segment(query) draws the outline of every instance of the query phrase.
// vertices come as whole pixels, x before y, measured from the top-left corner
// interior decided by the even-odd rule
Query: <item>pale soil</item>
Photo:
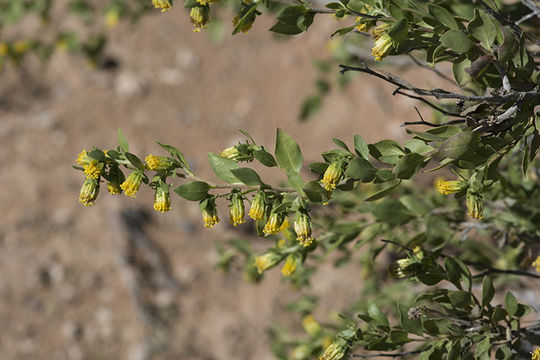
[[[121,24],[113,30],[108,52],[120,63],[118,69],[109,71],[90,69],[82,58],[57,52],[48,68],[42,69],[30,60],[24,76],[10,68],[0,76],[0,185],[0,327],[0,359],[255,359],[271,359],[266,329],[273,321],[281,319],[293,323],[283,312],[282,304],[299,296],[291,287],[280,282],[278,271],[272,271],[258,287],[244,283],[240,271],[225,275],[216,270],[214,243],[246,232],[235,232],[225,221],[213,230],[204,230],[197,205],[173,198],[173,211],[163,215],[153,212],[151,191],[144,191],[135,199],[108,196],[103,190],[96,205],[88,209],[76,202],[83,176],[70,166],[83,147],[115,148],[117,128],[123,128],[133,152],[142,155],[161,152],[154,140],[174,144],[183,150],[201,177],[213,178],[206,160],[207,151],[218,152],[242,137],[235,129],[242,128],[272,150],[276,127],[282,127],[298,141],[307,161],[319,161],[319,153],[334,147],[330,138],[337,137],[351,143],[353,134],[361,134],[367,141],[376,141],[385,135],[403,141],[406,132],[398,124],[415,118],[412,100],[391,97],[392,87],[365,76],[358,76],[345,92],[333,91],[321,112],[306,124],[296,121],[301,100],[312,91],[316,73],[311,58],[323,54],[330,32],[340,25],[331,20],[320,21],[308,34],[277,42],[267,30],[272,22],[262,18],[248,35],[227,36],[221,46],[212,45],[205,35],[193,33],[183,9],[179,7],[167,14],[147,16],[136,26]],[[316,278],[314,292],[333,295],[323,302],[320,317],[346,306],[361,288],[345,283],[361,284],[357,274],[325,266]],[[122,210],[145,209],[151,215],[143,234],[128,230],[120,220]],[[253,240],[260,250],[266,247],[264,240]]]

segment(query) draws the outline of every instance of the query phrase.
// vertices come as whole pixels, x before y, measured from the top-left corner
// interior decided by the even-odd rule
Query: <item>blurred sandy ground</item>
[[[112,30],[107,52],[119,62],[117,70],[90,70],[82,58],[57,52],[46,69],[28,63],[23,74],[10,69],[0,77],[0,212],[0,359],[210,359],[272,359],[265,328],[275,320],[293,321],[281,312],[283,304],[299,295],[279,280],[279,271],[271,272],[259,287],[243,283],[240,271],[225,275],[213,268],[216,258],[214,242],[248,232],[250,224],[236,232],[224,221],[212,230],[204,230],[197,205],[173,197],[173,211],[164,215],[153,212],[151,191],[143,191],[134,199],[110,196],[103,190],[95,206],[86,208],[77,202],[83,175],[70,167],[83,147],[115,148],[117,128],[123,129],[135,154],[161,153],[154,140],[176,145],[183,150],[199,176],[214,179],[207,162],[207,151],[217,152],[243,138],[235,129],[244,128],[259,142],[272,150],[276,127],[282,127],[299,142],[307,162],[320,160],[319,154],[334,147],[330,139],[337,137],[351,144],[353,134],[360,134],[369,142],[386,136],[403,141],[405,133],[400,123],[416,118],[410,98],[391,98],[392,87],[365,76],[357,76],[346,91],[333,90],[322,111],[305,124],[296,120],[302,99],[312,92],[317,73],[311,61],[325,52],[331,31],[341,26],[335,20],[319,18],[309,33],[279,42],[267,30],[273,22],[261,17],[248,35],[226,36],[221,45],[213,45],[203,33],[193,33],[185,11],[179,6],[169,13],[145,16],[138,25],[122,24]],[[313,289],[318,295],[333,294],[324,302],[320,313],[346,306],[360,290],[344,282],[360,283],[357,273],[346,273],[327,266],[318,273]],[[130,231],[121,217],[124,209],[136,224],[144,224],[142,233]],[[265,248],[264,240],[257,240],[258,248]],[[149,212],[147,222],[139,209]]]

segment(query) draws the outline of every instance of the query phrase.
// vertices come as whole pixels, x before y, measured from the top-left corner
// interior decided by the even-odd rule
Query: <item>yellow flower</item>
[[[196,28],[192,31],[196,32],[200,32],[200,29],[206,29],[208,21],[209,21],[209,7],[207,6],[198,6],[191,8],[190,16],[193,24]]]
[[[265,211],[265,196],[264,192],[260,191],[255,195],[255,196],[251,204],[251,209],[250,207],[249,215],[253,220],[257,221],[263,219]]]
[[[301,258],[301,254],[295,254],[293,253],[288,256],[281,270],[282,275],[286,277],[288,277],[292,275],[296,272],[297,267],[300,262]]]
[[[9,48],[7,44],[3,42],[0,42],[0,56],[6,56],[8,53]]]
[[[319,360],[340,360],[346,355],[348,346],[348,342],[345,340],[340,338],[336,338],[326,349],[324,353],[319,357]]]
[[[217,224],[220,220],[217,215],[217,210],[215,205],[215,201],[211,198],[210,197],[207,201],[206,205],[202,210],[202,215],[204,223],[205,228],[211,228]]]
[[[257,269],[259,274],[261,274],[266,270],[271,268],[278,264],[281,260],[282,256],[276,253],[272,252],[269,252],[255,258],[255,260],[254,264]]]
[[[152,0],[152,3],[155,8],[160,9],[161,9],[161,12],[165,12],[171,9],[172,7],[172,0]]]
[[[314,240],[311,236],[311,221],[310,216],[303,212],[297,212],[294,227],[297,237],[297,239],[302,246],[310,246]]]
[[[174,166],[174,162],[169,158],[162,156],[157,156],[150,154],[145,158],[145,159],[148,169],[156,171],[159,170],[165,170],[170,168]]]
[[[113,181],[107,181],[107,188],[108,192],[112,195],[120,194],[122,191],[122,190],[117,182]]]
[[[165,212],[171,210],[171,206],[170,197],[168,189],[165,188],[161,186],[160,186],[156,188],[156,190],[154,198],[154,208],[156,211]]]
[[[133,171],[128,177],[120,186],[122,190],[124,190],[125,195],[131,197],[136,197],[136,195],[140,187],[142,181],[143,175],[142,171],[138,170]]]
[[[84,167],[84,173],[87,177],[95,179],[98,179],[102,172],[104,165],[104,163],[91,159]]]
[[[476,193],[469,191],[468,190],[466,198],[466,202],[468,210],[468,214],[475,219],[481,219],[483,216],[483,198],[481,194]]]
[[[334,190],[341,179],[342,173],[341,165],[341,161],[333,161],[328,167],[325,172],[321,181],[327,191],[331,191]]]
[[[283,222],[284,217],[282,214],[272,213],[271,214],[263,230],[263,231],[266,235],[275,234],[279,233]]]
[[[466,181],[446,181],[442,178],[438,178],[435,182],[435,186],[439,193],[446,195],[453,193],[456,193],[466,189],[468,186],[468,182]]]
[[[120,184],[124,179],[123,173],[119,170],[118,166],[113,165],[110,169],[107,178],[107,189],[111,195],[121,194],[122,190]]]
[[[297,346],[292,350],[291,355],[291,359],[294,360],[308,360],[312,352],[312,350],[309,345],[304,344],[302,344]]]
[[[388,53],[391,49],[393,45],[392,39],[390,37],[387,33],[384,33],[384,34],[377,38],[374,45],[372,49],[372,56],[374,56],[375,60],[378,61],[382,61],[383,58],[387,56]]]
[[[230,221],[233,226],[236,226],[247,221],[244,218],[245,214],[244,203],[242,197],[239,193],[233,193],[231,196],[231,200],[229,205],[230,209]]]
[[[540,272],[540,255],[538,255],[534,262],[533,261],[532,266],[534,266],[536,271],[539,272]]]
[[[13,51],[17,54],[22,54],[28,50],[29,50],[32,44],[30,41],[25,40],[21,40],[14,43],[13,44]]]
[[[370,33],[371,33],[372,38],[376,39],[376,40],[385,35],[390,26],[389,24],[384,23],[382,24],[381,24],[372,29]]]
[[[212,4],[217,2],[220,0],[197,0],[197,1],[200,5],[204,5],[203,6]]]
[[[221,156],[232,160],[238,160],[238,159],[241,155],[237,147],[236,146],[232,146],[225,149],[220,153]]]
[[[321,333],[322,329],[322,328],[320,324],[316,321],[312,314],[306,315],[302,320],[302,324],[304,329],[310,336],[315,337]]]
[[[87,165],[89,160],[88,161],[87,152],[86,150],[82,150],[82,152],[78,154],[76,161],[78,165],[83,166]]]
[[[96,199],[99,193],[99,181],[93,178],[86,177],[82,187],[80,191],[79,200],[80,203],[86,206],[90,206],[94,205]]]
[[[119,14],[117,10],[116,9],[112,9],[108,11],[107,11],[105,15],[105,25],[110,28],[111,28],[115,27],[118,23],[119,19]]]
[[[534,360],[540,360],[540,348],[536,348],[532,353],[531,351],[531,359]]]
[[[388,269],[388,272],[390,276],[398,278],[404,278],[408,276],[412,275],[412,271],[408,268],[415,262],[413,260],[408,258],[403,258],[405,259],[400,259],[390,265]]]

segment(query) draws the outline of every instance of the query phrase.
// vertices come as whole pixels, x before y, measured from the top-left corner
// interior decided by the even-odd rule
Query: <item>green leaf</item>
[[[467,154],[472,154],[476,150],[478,143],[479,138],[477,133],[470,131],[464,131],[449,138],[441,145],[440,150],[440,154],[445,157],[453,159],[458,159]]]
[[[292,172],[299,173],[301,169],[303,163],[303,159],[302,154],[298,145],[293,138],[281,129],[278,129],[276,136],[275,155],[278,163],[287,173]]]
[[[321,186],[319,182],[315,181],[311,181],[311,182],[306,183],[303,189],[306,195],[309,199],[311,201],[315,203],[322,203],[328,201],[328,198],[327,191]]]
[[[508,313],[511,316],[515,315],[518,310],[518,305],[517,301],[515,297],[511,292],[507,292],[505,299],[505,306]]]
[[[313,172],[320,175],[324,174],[329,165],[328,163],[324,162],[314,162],[309,164],[309,169]]]
[[[355,135],[354,138],[354,145],[356,153],[360,156],[367,160],[369,160],[369,151],[368,146],[364,139],[359,135]]]
[[[296,25],[299,16],[305,15],[308,9],[307,9],[302,5],[290,5],[292,6],[287,6],[281,9],[277,15],[277,18],[280,22],[291,25]]]
[[[259,162],[265,166],[270,167],[278,166],[274,158],[270,153],[265,150],[256,150],[258,151],[254,151],[254,156]]]
[[[385,315],[375,303],[370,302],[368,305],[368,314],[372,319],[372,324],[378,327],[380,326],[389,327],[389,324],[387,316]]]
[[[495,290],[491,279],[489,276],[485,276],[483,280],[482,287],[482,306],[486,306],[490,303],[494,296],[495,292]]]
[[[293,188],[301,194],[303,193],[304,182],[302,178],[299,174],[300,173],[292,172],[287,172],[287,177],[289,181]]]
[[[393,172],[398,178],[405,179],[409,179],[417,173],[419,169],[423,166],[425,159],[422,155],[415,153],[411,153],[402,157],[396,164],[394,168]]]
[[[404,155],[405,153],[402,149],[398,143],[392,140],[383,140],[373,144],[368,145],[369,151],[371,155],[378,160],[390,164],[395,164],[399,160],[400,156]]]
[[[475,8],[475,15],[472,21],[469,22],[467,29],[476,39],[480,41],[483,47],[488,50],[491,50],[491,47],[495,41],[497,34],[497,27],[494,23],[491,17],[481,10]]]
[[[128,152],[129,150],[129,146],[127,140],[124,135],[121,129],[119,127],[118,132],[118,141],[120,148],[123,152]]]
[[[378,203],[373,207],[372,213],[378,220],[383,221],[390,224],[402,224],[407,222],[414,217],[413,215],[402,203],[395,199],[385,199]]]
[[[259,176],[253,169],[249,168],[240,168],[236,169],[232,169],[231,172],[235,177],[243,183],[250,186],[255,186],[262,185],[263,183]]]
[[[401,180],[398,180],[398,181],[386,188],[379,191],[365,199],[364,201],[370,202],[371,201],[375,201],[383,198],[391,193],[401,182]]]
[[[231,184],[239,184],[240,182],[236,177],[231,171],[231,170],[239,168],[238,164],[233,160],[223,157],[213,153],[208,153],[210,164],[213,170],[218,177],[224,181]]]
[[[317,113],[321,109],[322,105],[322,97],[317,94],[316,95],[312,95],[305,98],[301,105],[300,118],[301,121],[305,121]]]
[[[409,308],[402,304],[398,303],[398,310],[400,317],[400,324],[402,329],[408,332],[421,336],[423,333],[421,319],[419,318],[409,318],[408,314]]]
[[[207,195],[210,188],[210,185],[204,182],[200,181],[197,181],[184,184],[175,188],[174,191],[179,195],[187,200],[194,201],[199,201],[204,199]]]
[[[350,152],[349,148],[348,147],[342,140],[335,138],[332,139],[332,140],[336,145],[349,152]]]
[[[456,81],[460,86],[464,86],[469,83],[472,79],[472,78],[469,73],[464,70],[469,69],[471,65],[471,61],[469,59],[465,59],[460,62],[454,62],[452,66],[453,74]]]
[[[363,182],[370,182],[374,180],[376,172],[378,171],[370,162],[363,158],[357,157],[350,161],[344,175],[352,179],[359,180]]]
[[[143,162],[135,155],[131,153],[127,152],[125,154],[127,160],[135,167],[140,170],[144,170],[145,168],[145,166]]]
[[[432,4],[428,4],[429,13],[441,23],[450,29],[459,30],[459,25],[449,11],[442,7]]]
[[[297,25],[291,25],[280,22],[278,22],[268,30],[270,31],[287,35],[294,35],[299,34],[303,32]]]
[[[488,353],[491,347],[490,341],[490,337],[488,336],[486,336],[483,341],[478,344],[476,348],[475,354],[475,358],[479,358],[482,355]],[[488,357],[487,357],[488,359],[490,358]]]
[[[459,53],[465,53],[471,48],[472,44],[471,42],[463,32],[459,30],[450,30],[441,35],[440,39],[443,45]]]
[[[462,271],[460,267],[455,260],[454,257],[448,257],[444,259],[445,267],[445,268],[447,275],[448,280],[454,284],[457,288],[462,289],[461,282],[460,283]]]
[[[504,40],[497,50],[498,60],[503,63],[506,63],[512,60],[517,51],[519,47],[519,42],[517,38],[516,39],[511,30],[507,27],[503,27],[502,30]]]
[[[407,39],[408,31],[408,22],[407,18],[403,18],[401,19],[395,23],[388,32],[388,34],[395,42],[399,43],[404,41]]]
[[[435,150],[432,146],[428,145],[425,141],[418,139],[416,139],[412,138],[414,139],[410,139],[404,143],[404,147],[414,153],[418,153],[422,155],[425,155]]]
[[[97,149],[90,151],[87,155],[91,158],[102,162],[106,161],[106,158],[104,152],[98,149]]]
[[[256,18],[257,14],[257,3],[252,3],[244,6],[238,15],[240,18],[236,24],[233,30],[232,35],[236,34],[241,31],[247,27],[248,28],[253,24]]]
[[[158,146],[159,145],[168,152],[171,156],[179,161],[182,166],[188,170],[190,170],[189,166],[186,159],[184,155],[180,150],[173,146],[157,142]]]
[[[451,291],[447,294],[452,304],[453,305],[457,308],[465,308],[471,305],[471,296],[469,292],[465,291]]]

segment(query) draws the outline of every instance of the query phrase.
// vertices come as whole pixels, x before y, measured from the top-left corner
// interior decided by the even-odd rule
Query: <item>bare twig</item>
[[[530,0],[520,0],[520,2],[531,10],[532,12],[527,15],[524,16],[515,23],[518,25],[522,23],[535,16],[539,17],[540,19],[540,9],[537,4]]]
[[[424,125],[432,127],[438,127],[442,126],[447,125],[464,122],[464,120],[462,119],[458,119],[439,124],[428,122],[424,120],[417,107],[415,105],[414,108],[421,120],[419,121],[405,122],[400,126],[417,125]]]
[[[417,65],[434,73],[441,78],[449,82],[453,85],[457,85],[454,80],[444,74],[438,70],[434,67],[432,67],[420,61],[410,54],[408,54],[408,57]]]
[[[381,357],[389,357],[393,358],[410,355],[419,354],[429,349],[428,347],[427,349],[404,352],[396,353],[385,353],[365,354],[351,354],[352,357],[364,358]]]

